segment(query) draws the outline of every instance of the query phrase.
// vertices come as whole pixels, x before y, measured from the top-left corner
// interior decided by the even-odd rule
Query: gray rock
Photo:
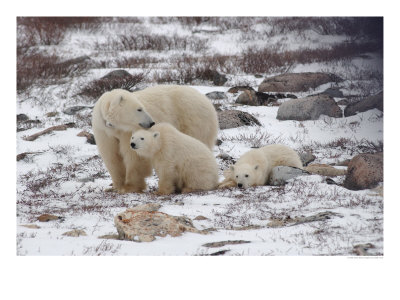
[[[216,100],[223,99],[227,99],[227,97],[225,93],[220,91],[215,91],[211,92],[206,94],[206,95],[209,99]]]
[[[263,93],[254,91],[255,90],[244,90],[239,96],[236,100],[235,103],[239,104],[256,106],[263,105],[267,105],[270,103],[277,101],[277,97],[276,96]]]
[[[217,112],[218,114],[219,126],[221,130],[225,129],[234,128],[242,126],[252,126],[256,125],[261,126],[260,122],[253,116],[251,114],[244,112],[236,110],[224,110],[226,111],[221,111]]]
[[[381,151],[380,153],[370,154],[360,154],[352,158],[348,165],[347,174],[344,183],[344,187],[353,190],[359,190],[372,188],[376,187],[379,182],[383,182],[383,154]]]
[[[316,156],[314,155],[309,151],[305,152],[299,153],[300,158],[302,162],[303,166],[307,166],[308,164],[316,159]]]
[[[224,85],[227,80],[228,80],[226,76],[216,71],[213,71],[213,81],[214,85],[219,86],[220,86]]]
[[[379,111],[383,111],[383,92],[381,92],[377,94],[369,97],[358,102],[351,104],[350,104],[345,108],[344,113],[345,117],[355,115],[359,112],[364,112],[375,108],[381,110]]]
[[[90,57],[86,55],[82,56],[71,59],[65,61],[60,63],[62,65],[66,65],[66,66],[70,65],[74,65],[78,64],[85,63],[89,60],[90,60]]]
[[[228,245],[235,245],[240,244],[251,243],[250,241],[240,240],[230,240],[226,241],[214,242],[204,244],[202,245],[203,247],[212,248],[217,248],[222,247]]]
[[[307,120],[316,120],[322,115],[326,115],[330,117],[338,118],[342,117],[342,111],[333,98],[323,94],[303,98],[290,100],[281,104],[278,110],[277,117],[278,120],[296,120],[300,121]]]
[[[17,114],[17,118],[16,116],[17,122],[19,122],[25,121],[29,120],[29,118],[26,114]]]
[[[255,91],[252,87],[248,86],[236,86],[232,87],[226,92],[231,93],[238,93],[240,91],[244,91],[248,90],[251,91]]]
[[[83,106],[72,106],[74,107],[70,107],[64,110],[63,113],[64,113],[68,115],[74,115],[79,111],[83,110],[84,109],[90,108],[91,107]]]
[[[305,73],[289,73],[283,74],[265,79],[260,85],[258,89],[259,92],[307,92],[310,88],[314,89],[319,86],[331,82],[339,82],[344,80],[334,74],[326,73],[315,73],[307,72]]]
[[[327,89],[321,93],[324,94],[325,94],[331,97],[339,98],[343,98],[344,96],[342,91],[338,88],[329,88]]]
[[[103,75],[102,79],[109,79],[113,80],[118,79],[130,79],[134,77],[128,72],[124,70],[120,69],[121,70],[115,70],[108,73],[104,76]]]
[[[301,169],[292,167],[284,166],[277,166],[272,169],[271,174],[269,180],[269,184],[272,185],[278,186],[279,185],[284,185],[289,180],[305,174],[309,173]]]

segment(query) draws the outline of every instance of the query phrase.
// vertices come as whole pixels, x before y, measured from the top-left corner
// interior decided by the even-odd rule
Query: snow
[[[383,196],[374,190],[351,191],[339,186],[326,184],[324,176],[315,175],[298,177],[282,188],[267,186],[251,188],[245,191],[237,189],[212,191],[196,194],[157,197],[153,193],[158,186],[155,174],[146,180],[149,186],[147,193],[122,195],[104,192],[112,181],[98,154],[96,146],[86,143],[86,138],[76,136],[82,130],[92,131],[89,124],[45,135],[30,143],[22,138],[54,125],[77,121],[77,117],[64,115],[61,110],[74,105],[88,105],[84,101],[77,103],[72,100],[75,88],[109,73],[111,67],[92,70],[59,86],[36,87],[29,93],[17,95],[17,112],[42,121],[39,126],[17,133],[17,153],[30,152],[42,152],[17,162],[17,255],[57,255],[166,255],[206,255],[222,250],[230,250],[224,255],[338,255],[351,256],[354,244],[373,243],[372,254],[383,255]],[[262,125],[220,130],[218,137],[223,143],[213,149],[215,156],[224,152],[237,159],[255,144],[283,143],[300,152],[311,147],[317,157],[315,163],[337,163],[362,152],[357,146],[366,141],[375,143],[383,142],[383,114],[378,110],[372,110],[349,117],[336,119],[324,116],[314,121],[280,121],[276,119],[278,107],[237,106],[233,103],[238,95],[228,95],[228,99],[219,101],[224,109],[237,109],[254,115]],[[199,229],[216,228],[207,235],[185,233],[179,237],[158,237],[151,244],[98,238],[103,235],[116,234],[113,218],[116,214],[134,205],[153,202],[162,204],[160,211],[170,214],[186,216],[192,219],[203,215],[207,220],[193,221],[194,226]],[[94,42],[103,43],[110,36],[139,27],[134,24],[127,28],[123,23],[105,27],[98,33],[71,31],[61,45],[45,47],[45,51],[56,53],[66,59],[84,55],[94,55]],[[302,37],[295,34],[281,35],[268,39],[269,44],[280,43],[285,50],[294,50],[304,47],[316,48],[346,41],[346,36],[323,36],[313,31],[306,31]],[[293,72],[318,71],[355,72],[361,69],[382,69],[382,58],[372,54],[365,57],[357,57],[343,64],[317,63],[293,66]],[[244,50],[240,31],[215,32],[213,26],[203,26],[192,30],[200,30],[199,37],[210,35],[210,53],[237,54]],[[272,218],[281,217],[311,216],[324,211],[336,212],[342,216],[326,220],[279,228],[266,227]],[[147,21],[140,25],[141,29],[157,34],[189,36],[192,32],[176,23],[155,26]],[[209,248],[202,246],[207,243],[227,240],[245,240],[251,243],[228,245],[218,248]],[[203,94],[214,91],[226,92],[230,86],[217,87],[202,85],[191,85]],[[43,223],[35,219],[44,212],[62,216],[62,220]],[[342,87],[345,96],[359,92],[346,77]],[[87,235],[75,238],[61,235],[71,229],[83,229]],[[47,178],[53,180],[36,193],[31,189],[31,185],[40,183]],[[180,53],[169,51],[164,53],[138,53],[159,57],[169,57]],[[296,93],[300,97],[320,92],[332,85],[328,84],[306,93]],[[347,140],[343,147],[326,145],[339,139]],[[59,111],[58,120],[47,118],[45,113]],[[220,166],[220,179],[227,165],[222,159],[217,159]],[[250,75],[244,77],[257,85],[263,80]],[[260,35],[269,27],[258,23],[256,27]],[[94,60],[100,60],[114,53],[95,54]],[[266,41],[257,39],[245,45],[263,45]],[[37,224],[39,229],[25,228],[24,224]],[[117,54],[122,57],[137,53],[126,51]],[[230,74],[230,82],[244,78]],[[250,227],[246,230],[237,230],[241,227]],[[344,181],[342,176],[333,180]],[[132,72],[139,69],[125,69]]]

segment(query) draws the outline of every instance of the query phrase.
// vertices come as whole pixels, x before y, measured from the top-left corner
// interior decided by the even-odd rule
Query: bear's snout
[[[131,145],[131,148],[135,149],[136,144],[132,142],[130,145]]]
[[[155,126],[155,122],[151,122],[150,125],[150,129],[154,124]]]
[[[241,188],[244,186],[240,183],[238,183],[238,187]]]

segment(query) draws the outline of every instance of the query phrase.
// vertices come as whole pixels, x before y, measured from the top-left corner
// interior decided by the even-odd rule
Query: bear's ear
[[[260,165],[256,165],[254,169],[257,170],[259,166]]]
[[[232,171],[234,171],[234,166],[232,164],[230,167],[231,172]]]
[[[154,138],[156,138],[160,136],[160,133],[158,132],[154,132],[153,135]]]

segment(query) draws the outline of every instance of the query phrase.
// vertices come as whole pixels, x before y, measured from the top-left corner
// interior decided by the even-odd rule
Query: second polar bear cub
[[[207,146],[198,140],[180,132],[174,127],[167,123],[159,123],[147,130],[139,130],[133,133],[131,140],[131,146],[136,152],[140,156],[150,159],[151,162],[159,178],[158,190],[158,194],[170,194],[176,192],[188,193],[194,191],[215,189],[218,184],[218,167],[213,154]]]
[[[250,150],[240,157],[237,163],[224,172],[225,180],[218,186],[222,187],[237,186],[241,188],[247,188],[251,186],[258,186],[268,184],[270,173],[275,166],[287,166],[299,168],[303,168],[299,155],[292,149],[283,145],[276,144],[262,147],[258,149]]]

